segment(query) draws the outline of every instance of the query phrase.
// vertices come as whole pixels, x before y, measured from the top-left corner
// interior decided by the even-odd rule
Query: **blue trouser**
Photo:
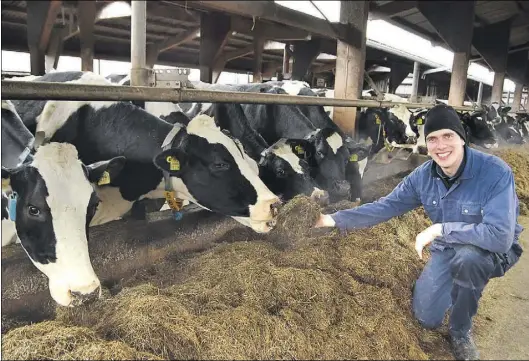
[[[467,334],[471,327],[472,317],[476,314],[479,300],[486,285],[491,278],[500,277],[518,261],[519,256],[512,247],[505,258],[472,245],[453,245],[443,250],[431,247],[431,257],[417,281],[413,291],[413,312],[418,321],[426,328],[437,328],[442,324],[446,311],[451,307],[449,322],[450,335],[457,337]]]

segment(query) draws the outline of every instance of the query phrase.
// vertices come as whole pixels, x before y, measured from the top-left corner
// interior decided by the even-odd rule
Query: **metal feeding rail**
[[[348,107],[381,107],[386,108],[398,105],[403,105],[410,109],[419,108],[432,108],[436,104],[428,103],[416,103],[355,99],[328,98],[312,96],[284,95],[256,93],[216,91],[215,90],[191,89],[180,86],[169,87],[128,86],[106,85],[93,85],[30,81],[1,80],[2,99],[15,100],[62,100],[77,101],[81,100],[90,101],[138,101],[161,102],[194,102],[260,104],[309,105]],[[478,107],[460,106],[454,106],[454,110],[471,111],[479,109]]]

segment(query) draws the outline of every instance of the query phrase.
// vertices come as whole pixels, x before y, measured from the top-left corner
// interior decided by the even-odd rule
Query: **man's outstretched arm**
[[[344,230],[369,227],[378,224],[405,213],[416,208],[422,204],[416,190],[416,186],[418,175],[416,170],[402,180],[396,188],[388,195],[374,202],[365,204],[361,206],[346,210],[339,211],[329,215],[321,215],[315,226],[316,227],[335,227]]]

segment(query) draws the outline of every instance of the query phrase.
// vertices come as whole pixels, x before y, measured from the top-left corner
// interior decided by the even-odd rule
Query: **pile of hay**
[[[255,236],[253,240],[222,244],[199,255],[172,265],[173,272],[180,272],[177,284],[162,289],[150,284],[126,287],[118,294],[82,308],[58,308],[56,322],[92,331],[95,336],[94,343],[118,341],[136,352],[166,359],[315,359],[359,358],[444,359],[452,357],[442,333],[422,329],[414,319],[410,311],[411,289],[423,266],[413,248],[415,235],[430,224],[421,209],[372,228],[343,234],[335,229],[317,237],[311,234],[311,229],[321,209],[307,197],[297,197],[283,208],[278,224],[285,241],[294,242],[297,246],[282,250],[275,245],[277,235]],[[10,359],[14,354],[12,345],[19,342],[20,334],[18,329],[6,333],[3,342],[4,356]],[[78,355],[57,336],[45,345],[60,355]],[[31,357],[44,350],[18,348],[17,357]],[[164,264],[157,265],[159,272],[167,272],[171,265],[169,260]],[[84,333],[71,333],[72,344],[76,338],[87,339]],[[129,358],[116,353],[114,359]]]
[[[516,192],[520,201],[520,214],[525,215],[529,214],[528,210],[529,206],[529,150],[526,146],[514,149],[499,150],[493,153],[503,159],[511,168],[514,174],[516,186]]]
[[[102,339],[92,330],[85,327],[70,326],[57,321],[46,321],[29,326],[25,326],[14,329],[2,338],[2,353],[4,359],[16,360],[39,359],[64,360],[134,360],[159,360],[160,358],[154,355],[138,351],[119,341],[107,341]]]

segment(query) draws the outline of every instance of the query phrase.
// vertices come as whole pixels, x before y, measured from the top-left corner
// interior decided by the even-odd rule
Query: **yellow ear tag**
[[[166,160],[170,165],[170,170],[175,171],[181,170],[180,169],[180,165],[179,160],[172,156],[168,156],[166,159]]]
[[[381,124],[381,120],[378,114],[375,114],[376,124]]]
[[[175,197],[175,192],[173,191],[164,191],[166,201],[169,206],[172,210],[180,211],[182,207],[183,203],[181,200],[177,200]]]
[[[356,154],[352,154],[349,159],[352,162],[357,162],[358,160],[358,155]]]
[[[299,153],[300,155],[304,153],[304,152],[303,148],[299,145],[297,145],[296,144],[295,149],[298,155]]]
[[[423,125],[423,118],[421,117],[417,119],[417,125]]]
[[[100,186],[102,185],[109,184],[110,182],[110,176],[108,172],[109,171],[104,171],[102,175],[97,184]]]

